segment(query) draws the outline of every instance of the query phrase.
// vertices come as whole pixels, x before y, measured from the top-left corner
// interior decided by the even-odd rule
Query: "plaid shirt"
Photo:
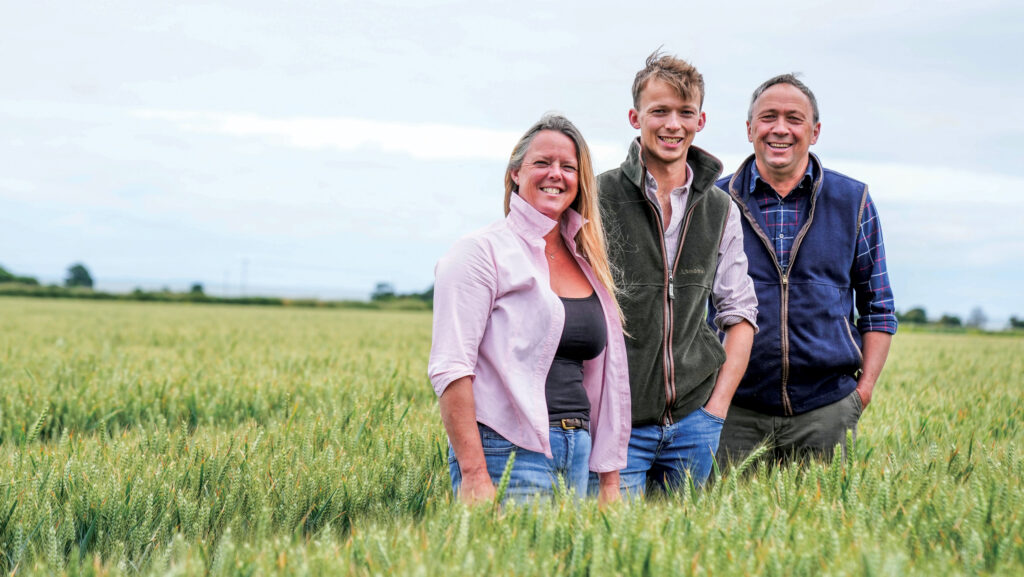
[[[811,186],[813,182],[812,163],[808,162],[807,170],[798,185],[784,197],[780,196],[769,184],[762,179],[754,161],[752,165],[751,194],[756,201],[765,220],[766,226],[765,232],[772,241],[776,257],[783,271],[787,271],[792,246],[801,226],[809,218]]]
[[[864,208],[857,244],[857,254],[852,271],[858,311],[858,330],[862,333],[872,331],[894,334],[897,326],[892,292],[887,269],[883,238],[877,212],[869,195]],[[751,163],[750,193],[757,203],[767,227],[765,232],[772,241],[776,257],[784,272],[788,269],[792,247],[800,228],[809,218],[812,183],[814,179],[812,162],[808,162],[807,170],[800,183],[784,198],[762,179],[755,163]]]

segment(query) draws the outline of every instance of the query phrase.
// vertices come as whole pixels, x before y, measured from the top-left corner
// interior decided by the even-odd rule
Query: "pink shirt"
[[[450,383],[464,376],[472,376],[477,421],[487,425],[518,447],[552,456],[548,435],[549,423],[544,384],[564,328],[564,308],[557,295],[551,290],[543,237],[557,224],[513,193],[508,217],[459,240],[435,267],[433,338],[427,373],[439,397]],[[563,216],[560,228],[563,238],[599,297],[605,316],[609,341],[603,353],[584,363],[583,385],[590,402],[592,446],[589,470],[606,473],[625,467],[631,420],[628,374],[624,340],[614,303],[585,260],[577,252],[574,237],[584,223],[582,217],[570,208]]]

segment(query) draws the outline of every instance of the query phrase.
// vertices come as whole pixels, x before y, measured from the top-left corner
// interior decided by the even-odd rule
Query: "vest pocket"
[[[844,330],[845,338],[850,347],[852,352],[855,356],[856,360],[861,364],[863,363],[863,358],[861,349],[854,336],[853,330],[856,330],[852,327],[848,318],[844,317],[839,319]]]
[[[833,373],[852,374],[861,366],[861,354],[858,336],[849,319],[850,311],[850,298],[843,288],[819,283],[802,283],[798,285],[791,285],[787,324],[788,334],[788,356],[791,368],[791,379],[806,371],[823,375]]]

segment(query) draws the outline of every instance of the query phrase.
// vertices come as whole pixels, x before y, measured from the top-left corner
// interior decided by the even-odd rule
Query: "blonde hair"
[[[634,109],[639,110],[641,95],[649,81],[653,78],[659,79],[670,85],[682,99],[689,100],[699,96],[699,104],[701,109],[703,104],[705,87],[703,77],[690,63],[677,57],[661,53],[659,49],[647,57],[645,67],[636,74],[632,88],[632,93],[634,104]]]
[[[589,148],[577,127],[565,117],[557,114],[546,114],[525,132],[512,151],[505,175],[504,210],[506,217],[510,210],[511,195],[518,192],[519,186],[512,180],[512,171],[521,168],[526,154],[535,136],[545,130],[556,131],[569,137],[575,145],[578,165],[578,190],[577,195],[571,207],[583,217],[584,223],[576,235],[575,241],[582,256],[588,261],[598,280],[608,292],[615,304],[620,322],[624,324],[624,318],[616,296],[616,288],[612,266],[608,258],[597,195],[598,190]]]

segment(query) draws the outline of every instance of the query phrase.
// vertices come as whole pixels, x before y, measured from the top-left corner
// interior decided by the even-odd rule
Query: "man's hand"
[[[863,409],[866,409],[871,401],[875,384],[885,364],[889,350],[892,336],[887,333],[871,331],[862,334],[862,350],[863,360],[861,376],[859,377],[856,390],[860,397]]]
[[[718,377],[710,398],[704,407],[706,411],[720,418],[725,419],[734,394],[745,371],[749,360],[754,334],[754,328],[748,321],[744,320],[726,327],[723,345],[726,353],[726,359],[719,371]]]
[[[704,407],[707,412],[722,419],[726,418],[731,402],[722,402],[724,395],[717,397],[713,396]]]
[[[871,401],[873,390],[873,385],[870,387],[858,385],[856,389],[861,401],[862,408],[866,408]]]

